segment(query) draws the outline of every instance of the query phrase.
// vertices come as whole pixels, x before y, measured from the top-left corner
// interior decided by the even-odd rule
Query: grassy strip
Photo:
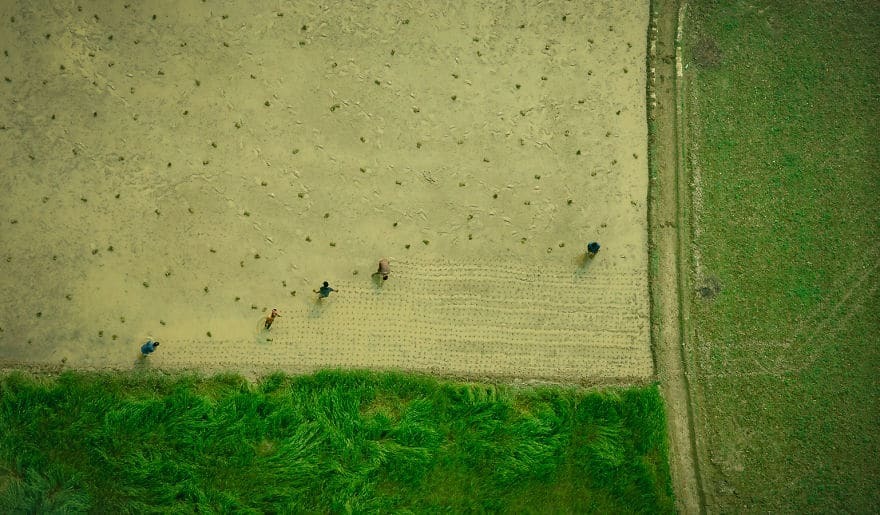
[[[691,1],[685,50],[690,90],[696,100],[689,106],[694,170],[699,176],[696,246],[702,261],[697,273],[692,325],[704,411],[715,474],[711,481],[720,511],[850,512],[873,513],[880,511],[880,467],[875,457],[880,455],[878,371],[880,367],[880,297],[877,286],[880,239],[880,153],[878,149],[880,84],[880,11],[873,2],[814,0],[808,2],[778,1],[759,6],[744,2]]]
[[[673,512],[663,408],[657,387],[591,391],[547,387],[519,389],[491,385],[444,382],[421,376],[364,372],[325,372],[310,376],[271,375],[255,387],[233,374],[204,379],[193,376],[64,374],[47,381],[16,373],[0,381],[0,502],[1,512],[92,511],[123,513],[166,511],[374,512],[400,510],[433,511],[597,512]]]

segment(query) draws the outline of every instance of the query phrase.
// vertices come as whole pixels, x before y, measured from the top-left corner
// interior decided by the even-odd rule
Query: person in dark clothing
[[[328,297],[331,292],[338,291],[330,287],[328,282],[324,280],[322,287],[317,290],[313,290],[315,294],[316,292],[319,296],[319,300]]]
[[[149,338],[148,341],[142,345],[141,349],[142,357],[145,357],[152,353],[159,346],[160,342],[156,341],[153,341]]]
[[[591,258],[595,257],[595,256],[598,252],[600,248],[600,244],[594,241],[587,244],[587,256]]]

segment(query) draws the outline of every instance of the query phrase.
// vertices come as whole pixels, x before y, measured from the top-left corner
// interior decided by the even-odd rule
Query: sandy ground
[[[0,264],[0,363],[126,369],[136,365],[139,345],[149,336],[162,341],[149,366],[176,368],[307,371],[329,366],[365,367],[587,382],[647,379],[654,376],[649,341],[647,275],[645,63],[648,2],[337,2],[57,2],[7,1],[0,4],[0,46],[3,50],[0,113]],[[392,277],[384,284],[370,276],[382,256],[391,259]],[[311,292],[325,280],[340,291],[320,303]],[[269,333],[260,329],[263,316],[275,306],[282,314]],[[594,239],[603,245],[595,260],[583,259],[584,245]]]

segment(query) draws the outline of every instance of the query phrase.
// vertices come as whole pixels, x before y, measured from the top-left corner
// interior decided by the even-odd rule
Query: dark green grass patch
[[[673,509],[667,459],[663,405],[657,387],[592,391],[557,388],[516,389],[504,386],[444,382],[421,376],[359,372],[325,372],[310,376],[271,375],[253,387],[238,376],[199,377],[125,374],[117,375],[65,373],[55,378],[37,379],[19,374],[7,375],[0,383],[0,513],[82,511],[122,513],[161,512],[384,512],[388,511],[670,513]]]
[[[694,278],[692,333],[712,462],[710,488],[721,511],[854,512],[880,512],[880,468],[875,457],[880,454],[880,410],[877,372],[880,368],[880,297],[877,290],[880,283],[880,146],[880,10],[873,2],[831,1],[749,3],[690,1],[685,33],[691,171],[700,175],[695,246],[702,260]]]

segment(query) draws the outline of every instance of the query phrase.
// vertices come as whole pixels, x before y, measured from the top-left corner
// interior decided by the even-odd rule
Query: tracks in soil
[[[651,171],[649,221],[651,251],[652,339],[656,363],[667,408],[667,428],[669,436],[670,467],[678,513],[705,513],[707,504],[700,469],[700,448],[695,427],[694,385],[688,382],[693,363],[688,357],[686,341],[686,323],[688,315],[686,291],[688,282],[690,235],[688,214],[689,184],[684,158],[684,140],[683,82],[680,44],[683,19],[687,4],[671,0],[653,0],[651,8],[651,22],[648,35],[649,51],[648,113],[650,126]]]

